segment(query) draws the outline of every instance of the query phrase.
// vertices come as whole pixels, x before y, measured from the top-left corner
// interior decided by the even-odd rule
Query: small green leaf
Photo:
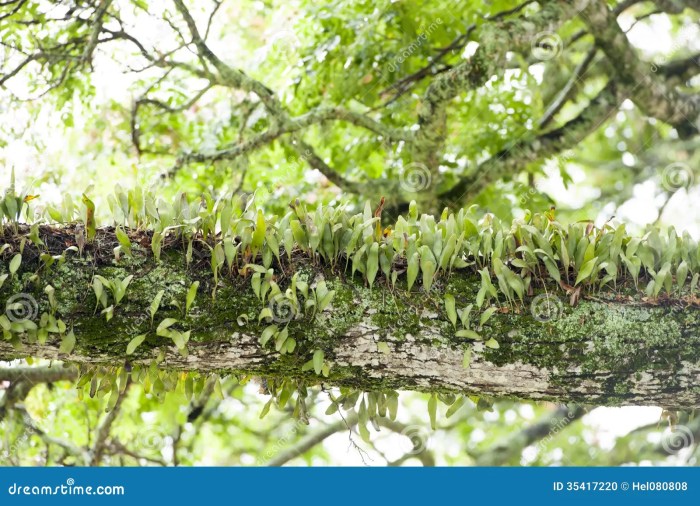
[[[288,337],[288,330],[286,326],[284,329],[277,334],[275,341],[275,348],[277,352],[281,351],[284,344]]]
[[[272,405],[274,398],[272,398],[268,400],[268,401],[264,406],[260,413],[259,418],[262,419],[268,414]]]
[[[456,328],[457,318],[457,314],[455,306],[455,300],[454,296],[450,294],[445,294],[445,305],[449,320],[450,320],[454,328]]]
[[[314,371],[318,376],[321,372],[323,366],[324,358],[324,351],[322,350],[316,350],[313,355],[313,359]]]
[[[265,328],[261,334],[260,339],[260,343],[263,348],[271,338],[276,335],[278,330],[278,326],[273,324]]]
[[[446,413],[446,418],[450,418],[455,413],[462,407],[465,401],[465,400],[464,396],[459,396],[455,401],[448,409]]]
[[[483,326],[497,310],[498,308],[494,307],[490,307],[483,312],[480,317],[480,325]]]
[[[266,319],[272,320],[273,318],[273,313],[271,308],[270,307],[266,307],[261,310],[259,314],[258,320],[259,324],[263,319],[268,318]]]
[[[381,341],[377,343],[377,348],[380,353],[386,354],[390,354],[390,350],[388,344],[385,342]]]
[[[135,351],[137,347],[143,343],[147,336],[147,334],[142,334],[133,338],[128,344],[126,350],[127,355],[131,355]]]
[[[370,250],[368,255],[367,268],[367,278],[370,288],[372,287],[375,278],[378,271],[378,260],[379,244],[375,242],[371,245]]]
[[[114,306],[112,305],[101,311],[101,314],[105,314],[106,320],[108,322],[112,319],[114,310]]]
[[[407,273],[407,287],[408,291],[410,291],[416,279],[419,272],[419,254],[416,252],[412,254],[412,255],[408,262]]]
[[[179,321],[174,318],[166,318],[161,321],[156,330],[157,335],[162,336],[168,336],[167,329]]]
[[[126,232],[119,225],[115,230],[115,234],[118,241],[122,248],[126,253],[127,255],[131,255],[131,243]]]
[[[472,330],[468,329],[463,329],[456,332],[456,337],[461,337],[474,340],[481,340],[482,338],[478,333]]]
[[[688,265],[686,261],[682,261],[678,267],[676,273],[676,282],[679,289],[682,289],[686,281],[689,269],[688,270]]]
[[[199,281],[194,281],[190,286],[187,293],[186,298],[186,302],[185,313],[187,314],[192,304],[195,299],[199,285]]]
[[[70,354],[73,350],[75,346],[76,342],[76,338],[72,329],[71,331],[66,334],[62,337],[61,344],[59,349],[59,353]]]
[[[150,312],[151,322],[151,326],[153,323],[154,317],[158,309],[159,309],[160,303],[164,294],[164,290],[160,290],[156,295],[151,303],[149,308]]]
[[[576,282],[575,280],[575,285],[577,285],[581,282],[586,280],[591,274],[595,266],[597,259],[593,258],[583,264],[577,275]]]
[[[497,349],[500,347],[498,343],[494,338],[491,338],[485,342],[484,343],[485,346],[493,349]]]
[[[463,364],[462,364],[464,369],[468,369],[471,362],[471,357],[472,351],[471,347],[469,347],[465,350],[463,358]]]
[[[10,275],[14,276],[14,275],[18,270],[21,264],[22,259],[22,255],[18,253],[11,260],[9,264],[9,269]]]

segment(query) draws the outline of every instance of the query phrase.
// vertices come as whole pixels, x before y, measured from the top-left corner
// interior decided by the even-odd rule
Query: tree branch
[[[280,452],[265,463],[269,467],[280,467],[297,457],[302,455],[334,434],[350,429],[357,424],[358,418],[357,413],[353,412],[345,417],[345,420],[340,420],[327,425],[316,431],[305,436],[294,445]]]
[[[586,54],[583,60],[577,66],[574,70],[571,76],[564,87],[560,90],[556,98],[549,106],[542,117],[539,122],[539,128],[544,129],[561,109],[567,101],[571,99],[573,94],[577,87],[577,84],[585,73],[592,62],[598,49],[593,47]]]
[[[646,115],[662,120],[677,128],[680,134],[685,136],[698,133],[697,125],[700,118],[700,95],[685,95],[670,87],[652,73],[652,66],[640,60],[603,0],[593,0],[580,15],[595,38],[597,44],[610,60],[618,83],[634,91],[630,98]]]
[[[700,337],[697,332],[700,319],[696,297],[643,300],[630,278],[618,277],[616,293],[607,289],[590,294],[584,292],[575,308],[562,306],[556,317],[543,322],[534,319],[526,306],[532,302],[527,295],[522,309],[502,305],[480,332],[500,343],[498,350],[457,336],[443,309],[445,293],[454,293],[463,305],[480,290],[481,276],[472,269],[456,269],[429,292],[406,292],[401,278],[392,293],[382,286],[368,287],[361,281],[320,265],[302,252],[295,253],[292,266],[274,264],[280,283],[293,272],[307,272],[309,283],[322,277],[335,293],[331,308],[314,316],[301,312],[287,325],[289,336],[298,341],[300,367],[290,370],[288,357],[260,346],[260,335],[270,323],[257,321],[263,304],[252,292],[250,280],[240,276],[219,276],[215,299],[205,295],[198,296],[196,309],[184,319],[179,308],[162,308],[156,319],[177,318],[179,327],[193,332],[184,358],[167,338],[156,336],[147,312],[156,292],[179,294],[196,279],[200,284],[200,294],[210,294],[214,288],[208,259],[204,256],[187,267],[179,239],[165,242],[157,269],[149,253],[134,246],[130,262],[121,266],[125,275],[134,275],[125,298],[120,302],[109,322],[100,314],[93,314],[94,298],[91,282],[93,274],[113,277],[113,261],[110,255],[87,270],[79,257],[68,257],[60,269],[47,270],[42,279],[61,290],[62,318],[75,329],[76,347],[70,355],[60,352],[61,336],[50,334],[45,345],[25,340],[20,352],[8,340],[0,340],[0,361],[28,355],[88,364],[124,365],[126,342],[135,335],[145,334],[149,337],[128,360],[135,366],[148,365],[163,351],[166,359],[160,364],[168,369],[205,372],[228,371],[260,376],[303,379],[309,385],[322,383],[365,390],[388,389],[453,392],[605,405],[629,404],[692,407],[700,405],[700,392],[693,387],[700,370]],[[322,349],[333,373],[328,379],[300,369],[313,349]],[[58,230],[43,228],[42,241],[61,251],[65,246],[65,236]],[[35,271],[31,258],[32,245],[28,240],[18,278]],[[99,230],[97,244],[118,244],[113,231]],[[545,280],[547,294],[562,294],[561,287]],[[38,313],[49,310],[45,296],[33,295],[40,305]],[[470,368],[463,369],[464,350],[473,350]],[[381,352],[383,342],[390,353]],[[45,234],[59,234],[56,239]]]
[[[502,178],[513,175],[534,161],[550,157],[569,149],[574,148],[590,134],[602,125],[625,99],[625,95],[619,91],[615,82],[609,82],[579,115],[562,126],[531,139],[518,140],[511,146],[494,155],[461,179],[450,189],[440,195],[442,206],[459,207],[466,197],[476,194],[489,184]]]
[[[413,158],[415,162],[421,163],[428,167],[432,175],[432,185],[439,184],[439,172],[440,155],[446,136],[446,104],[462,92],[483,86],[492,75],[501,75],[504,71],[506,54],[510,51],[520,52],[530,49],[535,34],[544,31],[555,31],[587,3],[587,0],[577,0],[572,3],[557,1],[543,2],[540,11],[527,17],[505,20],[496,23],[484,25],[479,34],[480,46],[469,60],[458,65],[438,76],[432,81],[425,93],[418,111],[418,130],[415,137]]]
[[[96,466],[100,464],[103,453],[106,448],[106,444],[111,428],[117,417],[120,411],[123,401],[128,393],[131,383],[131,376],[127,374],[127,378],[122,390],[117,394],[118,396],[115,404],[105,417],[98,427],[96,432],[95,441],[90,452],[89,465]]]
[[[572,423],[582,417],[588,411],[580,406],[560,406],[541,418],[535,423],[518,432],[513,433],[506,439],[497,443],[476,457],[475,466],[495,466],[508,465],[513,459],[517,458],[526,447],[534,443],[545,439],[565,429]]]

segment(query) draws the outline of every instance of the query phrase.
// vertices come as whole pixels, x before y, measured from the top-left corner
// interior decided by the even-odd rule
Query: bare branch
[[[532,444],[557,434],[585,415],[587,410],[580,406],[560,406],[521,431],[513,433],[507,438],[497,443],[476,457],[475,464],[479,466],[492,466],[507,465],[510,460],[520,455],[523,449]]]
[[[115,404],[98,427],[94,443],[90,452],[89,465],[95,466],[100,464],[102,457],[111,428],[117,417],[121,408],[122,403],[128,392],[131,385],[131,376],[127,375],[126,383],[123,387],[122,391],[117,394],[118,396]]]
[[[92,55],[99,42],[99,36],[102,30],[104,17],[108,8],[109,8],[113,0],[101,0],[95,11],[95,13],[91,35],[83,53],[82,58],[82,63],[90,63],[92,59]]]
[[[291,460],[302,455],[324,441],[324,440],[333,435],[342,431],[351,429],[358,421],[358,416],[354,411],[342,420],[327,425],[316,431],[305,436],[294,445],[280,452],[265,463],[269,467],[280,467],[287,463]]]
[[[440,195],[442,205],[448,206],[461,204],[467,196],[476,194],[487,185],[506,176],[515,174],[533,161],[546,158],[575,147],[586,137],[602,125],[625,99],[625,95],[620,92],[615,82],[610,82],[589,104],[577,117],[558,128],[534,138],[520,140],[483,162],[448,191]]]
[[[593,60],[598,48],[591,48],[584,58],[575,69],[567,83],[559,92],[557,96],[547,109],[539,122],[539,128],[541,129],[547,126],[567,101],[571,98],[572,94],[576,88],[576,84],[579,82]]]

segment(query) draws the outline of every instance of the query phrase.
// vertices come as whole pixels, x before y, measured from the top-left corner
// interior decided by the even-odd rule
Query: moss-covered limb
[[[461,93],[482,87],[492,76],[500,76],[504,72],[507,52],[528,52],[532,47],[540,33],[553,33],[585,6],[585,0],[577,0],[572,2],[552,1],[542,3],[539,11],[513,19],[501,19],[492,23],[485,23],[478,33],[479,47],[471,58],[434,78],[425,92],[418,114],[418,129],[413,144],[413,160],[424,165],[431,171],[433,188],[437,188],[439,181],[438,169],[441,159],[441,154],[447,133],[447,104]]]
[[[33,366],[9,367],[0,367],[0,381],[7,381],[12,382],[21,381],[33,384],[48,383],[65,380],[73,380],[78,378],[78,370],[74,367],[65,367],[58,365],[52,367],[46,366],[37,367]]]
[[[599,0],[594,0],[581,12],[581,17],[595,38],[596,42],[611,62],[617,81],[631,90],[631,98],[640,109],[649,116],[659,119],[679,128],[682,134],[688,135],[697,134],[698,130],[697,123],[700,112],[700,95],[684,95],[654,74],[656,67],[640,60],[626,36],[614,19],[614,15],[608,8],[606,2]]]
[[[482,327],[477,313],[472,327],[484,340],[475,342],[458,336],[445,311],[444,294],[454,294],[458,310],[474,302],[481,285],[480,277],[470,269],[456,270],[447,278],[438,278],[428,294],[422,286],[407,292],[403,277],[392,291],[383,278],[370,289],[364,281],[298,254],[276,269],[276,279],[283,291],[289,286],[291,274],[296,272],[313,287],[322,278],[335,293],[330,307],[314,316],[313,309],[299,312],[289,323],[288,332],[298,343],[293,353],[278,355],[269,343],[264,350],[258,343],[262,332],[271,322],[257,322],[264,305],[251,290],[250,273],[221,273],[215,299],[211,297],[214,285],[207,258],[196,259],[187,267],[184,253],[176,248],[163,251],[160,264],[134,246],[134,257],[98,259],[69,255],[64,263],[45,269],[29,257],[0,290],[0,303],[4,307],[11,295],[22,293],[36,302],[36,314],[52,311],[44,286],[48,283],[55,288],[55,313],[74,333],[77,341],[71,354],[60,353],[62,335],[51,332],[43,345],[25,335],[15,342],[0,340],[0,360],[32,356],[95,364],[150,363],[162,348],[168,351],[162,367],[185,370],[230,372],[268,377],[305,378],[308,384],[320,382],[366,390],[396,389],[463,393],[575,402],[585,404],[648,404],[684,407],[700,407],[700,311],[686,299],[642,301],[627,282],[618,285],[618,296],[610,292],[583,297],[576,307],[570,307],[561,289],[551,282],[536,286],[533,295],[542,294],[546,285],[552,310],[535,319],[530,309],[533,297],[526,296],[524,303],[491,302],[499,308]],[[97,303],[91,282],[95,273],[111,280],[134,276],[111,321],[94,309]],[[170,328],[192,332],[186,358],[175,348],[169,338],[156,336],[156,327],[168,317],[179,321]],[[331,371],[326,379],[302,368],[316,350],[323,350]],[[186,316],[184,308],[187,291],[194,281],[200,281],[198,294]],[[131,357],[126,355],[127,342],[139,334],[148,335]],[[152,324],[148,306],[162,289],[165,294]],[[500,345],[498,349],[487,348],[483,342],[493,337]],[[471,348],[471,365],[463,369],[464,352]]]

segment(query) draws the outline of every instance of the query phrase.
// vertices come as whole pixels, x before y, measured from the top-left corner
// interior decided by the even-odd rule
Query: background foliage
[[[0,9],[0,186],[6,187],[13,167],[21,186],[29,185],[43,207],[89,191],[103,220],[108,216],[107,198],[116,184],[147,187],[168,199],[185,192],[250,193],[269,212],[283,212],[296,197],[310,205],[347,201],[360,207],[365,199],[385,195],[399,212],[397,185],[436,206],[435,195],[483,169],[483,162],[538,148],[539,138],[581,115],[611,79],[614,64],[594,44],[581,17],[566,20],[555,33],[538,34],[522,48],[506,47],[502,70],[475,89],[462,90],[446,107],[446,129],[437,166],[419,161],[409,143],[344,121],[316,122],[298,131],[278,136],[237,157],[181,163],[184,155],[224,150],[280,128],[280,117],[266,111],[257,95],[244,87],[215,84],[200,70],[212,67],[191,43],[192,36],[175,2],[109,1],[29,1],[5,2]],[[255,465],[287,459],[294,464],[406,464],[613,465],[627,463],[698,464],[697,443],[681,450],[672,444],[660,408],[570,409],[571,424],[560,428],[559,421],[570,416],[553,405],[499,401],[490,408],[469,403],[431,432],[423,395],[402,392],[399,421],[382,429],[368,446],[351,430],[353,422],[325,413],[330,401],[322,392],[313,399],[308,427],[275,410],[261,422],[258,417],[267,399],[256,384],[229,380],[219,393],[206,391],[203,379],[193,397],[176,391],[161,399],[135,385],[121,407],[103,463],[121,465]],[[245,1],[188,3],[188,8],[212,50],[224,62],[268,88],[291,118],[326,108],[342,108],[380,123],[382,130],[408,135],[418,130],[421,107],[432,83],[491,43],[483,38],[494,23],[536,16],[541,7],[537,2],[506,1]],[[583,220],[627,222],[641,233],[648,224],[671,225],[700,237],[700,191],[697,184],[698,136],[647,114],[630,98],[621,99],[612,114],[601,116],[591,134],[577,137],[573,147],[538,157],[490,183],[476,185],[452,206],[476,205],[504,220],[556,206],[557,219],[565,223]],[[0,413],[0,463],[12,465],[73,464],[70,450],[50,438],[80,446],[91,445],[108,399],[83,397],[68,383],[58,383],[34,387],[20,408]],[[650,73],[689,95],[697,92],[698,12],[692,8],[669,9],[666,2],[621,2],[618,23]],[[306,142],[330,170],[355,187],[335,184],[301,145]],[[531,441],[527,431],[544,420],[550,427]],[[551,118],[547,113],[565,90],[565,101]],[[692,417],[680,421],[699,433],[698,421]],[[687,63],[676,75],[674,61]],[[97,20],[103,30],[93,40]],[[154,60],[180,63],[160,66]]]

